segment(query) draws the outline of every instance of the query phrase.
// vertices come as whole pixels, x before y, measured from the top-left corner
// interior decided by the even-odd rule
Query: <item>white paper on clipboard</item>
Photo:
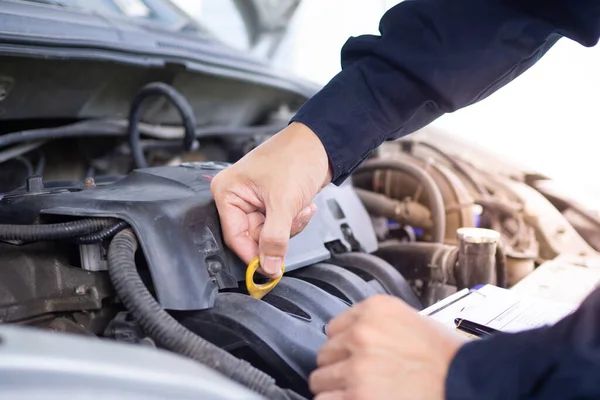
[[[420,312],[420,314],[431,317],[451,329],[455,329],[454,319],[460,318],[472,321],[505,332],[516,332],[535,328],[545,325],[552,325],[575,310],[576,306],[533,297],[522,296],[508,290],[491,285],[483,285],[474,290],[464,289]]]

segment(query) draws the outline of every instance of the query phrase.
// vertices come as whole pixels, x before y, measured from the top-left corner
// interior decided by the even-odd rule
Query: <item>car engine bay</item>
[[[168,147],[174,153],[187,150],[186,159],[163,167],[156,160],[149,167],[144,158],[154,150],[145,148],[126,174],[91,174],[80,180],[44,179],[43,149],[53,151],[47,144],[3,162],[4,181],[0,201],[0,255],[0,311],[1,322],[161,348],[191,357],[272,398],[272,384],[308,398],[307,377],[316,366],[316,353],[326,338],[325,329],[329,320],[353,305],[375,294],[395,295],[419,310],[461,289],[486,282],[508,288],[533,271],[537,265],[566,252],[585,256],[596,252],[548,199],[525,183],[501,174],[487,174],[427,143],[408,140],[385,144],[340,187],[329,185],[314,199],[318,210],[303,232],[291,239],[285,275],[273,291],[259,301],[247,294],[244,284],[245,265],[222,243],[218,214],[210,190],[211,178],[229,164],[223,161],[191,159],[195,136],[181,147]],[[4,154],[45,131],[74,133],[83,126],[93,131],[103,125],[82,122],[67,126],[8,133],[0,137],[3,146],[12,145]],[[142,89],[142,94],[157,89],[178,99],[184,118],[189,105],[170,85],[153,82]],[[129,146],[139,149],[139,131],[128,127]],[[138,125],[136,105],[133,101],[131,124]],[[529,203],[536,203],[535,211],[528,210]]]
[[[269,399],[312,398],[306,381],[316,366],[316,354],[326,339],[326,326],[333,317],[373,295],[384,294],[398,297],[419,311],[462,289],[488,283],[510,289],[550,260],[567,254],[582,259],[597,257],[600,250],[600,218],[555,188],[550,178],[523,170],[484,151],[428,128],[397,141],[384,143],[341,186],[328,185],[314,200],[318,210],[303,231],[291,239],[284,276],[273,290],[260,300],[249,296],[244,283],[246,266],[223,242],[218,214],[210,190],[211,178],[283,128],[312,90],[281,74],[272,73],[259,63],[226,51],[214,59],[239,64],[237,74],[217,69],[215,60],[200,72],[174,56],[189,48],[200,55],[207,42],[161,33],[161,50],[174,58],[142,68],[140,60],[92,62],[81,57],[70,61],[68,51],[43,57],[19,56],[4,57],[0,70],[0,324],[30,327],[38,331],[114,341],[152,349],[162,349],[195,360]],[[13,14],[0,10],[0,21],[25,12],[17,2],[8,2]],[[135,37],[135,28],[120,28]]]

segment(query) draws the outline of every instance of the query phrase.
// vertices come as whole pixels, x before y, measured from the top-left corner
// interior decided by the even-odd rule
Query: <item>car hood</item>
[[[200,123],[248,124],[275,108],[284,105],[294,109],[315,93],[319,87],[271,67],[267,62],[231,48],[202,32],[174,31],[150,24],[132,23],[131,19],[118,17],[110,18],[92,13],[49,5],[2,0],[0,4],[0,57],[4,58],[0,69],[1,119],[117,117],[123,112],[124,106],[144,82],[157,79],[166,80],[178,87],[198,105]],[[226,111],[239,111],[244,115],[225,121],[220,113],[207,117],[213,107],[205,105],[216,98],[218,107],[231,103],[245,103]],[[169,122],[169,116],[164,115],[151,122]],[[31,101],[25,109],[19,99]]]

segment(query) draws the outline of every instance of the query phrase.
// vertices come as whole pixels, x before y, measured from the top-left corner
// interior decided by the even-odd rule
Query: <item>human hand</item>
[[[302,231],[316,210],[312,200],[317,193],[330,182],[331,176],[327,154],[318,137],[307,126],[295,122],[290,125],[256,148],[236,163],[217,174],[211,182],[211,189],[220,217],[225,242],[246,264],[258,255],[260,260],[260,272],[270,277],[275,278],[281,275],[281,267],[288,248],[289,238]]]
[[[341,314],[330,322],[327,329],[328,340],[319,351],[317,359],[318,368],[311,374],[309,381],[311,391],[316,395],[315,400],[343,400],[404,399],[411,400],[444,398],[445,379],[452,359],[467,338],[418,313],[399,299],[389,296],[378,295],[370,298]]]

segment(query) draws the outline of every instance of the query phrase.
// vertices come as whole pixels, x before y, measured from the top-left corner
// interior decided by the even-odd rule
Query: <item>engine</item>
[[[332,318],[372,295],[385,294],[397,297],[419,310],[463,288],[488,283],[510,288],[539,265],[561,254],[595,255],[593,236],[585,240],[564,216],[579,211],[546,187],[533,188],[541,179],[518,177],[463,161],[428,143],[407,140],[384,145],[341,186],[327,186],[315,199],[317,211],[305,229],[291,240],[283,279],[270,293],[258,301],[247,293],[244,281],[247,266],[223,244],[219,218],[210,190],[211,179],[229,163],[206,160],[237,159],[226,151],[247,153],[258,140],[246,141],[246,131],[231,132],[235,140],[220,142],[204,138],[199,151],[194,146],[194,124],[181,135],[185,139],[186,159],[173,155],[183,150],[165,140],[140,140],[137,129],[129,139],[130,153],[123,150],[124,143],[111,139],[125,136],[124,127],[114,122],[87,121],[55,128],[8,133],[3,144],[33,140],[41,135],[69,137],[74,132],[109,133],[110,139],[97,148],[87,140],[85,155],[90,165],[84,179],[56,179],[56,175],[81,176],[75,162],[53,162],[49,171],[50,179],[44,179],[44,152],[61,155],[50,143],[37,153],[9,160],[26,171],[6,167],[0,185],[5,194],[0,195],[0,321],[52,331],[96,337],[164,349],[195,359],[269,398],[294,399],[311,396],[306,381],[316,366],[316,354],[326,339],[326,326]],[[146,136],[166,133],[132,121]]]
[[[46,187],[40,176],[30,177],[22,189],[4,195],[0,202],[0,220],[4,223],[0,251],[4,266],[0,270],[2,317],[4,323],[28,324],[49,330],[100,336],[177,350],[166,333],[146,322],[158,311],[177,324],[239,359],[243,359],[275,379],[278,385],[308,397],[307,377],[315,367],[317,351],[326,339],[325,328],[329,320],[349,307],[377,293],[397,296],[419,310],[424,303],[396,266],[373,254],[379,252],[392,259],[400,254],[422,279],[423,269],[439,269],[432,272],[448,283],[456,283],[455,267],[471,261],[485,274],[493,271],[496,242],[492,237],[489,248],[466,249],[440,244],[389,244],[380,248],[368,213],[351,183],[327,187],[315,200],[318,211],[302,233],[292,239],[286,261],[286,273],[275,289],[259,301],[247,295],[244,284],[245,265],[222,242],[218,216],[209,188],[211,178],[228,164],[208,162],[136,170],[124,178],[112,183],[97,184],[90,178],[78,186]],[[126,236],[135,244],[120,258],[112,253],[124,250],[113,243],[121,236]],[[149,299],[149,304],[137,304],[141,299]],[[134,268],[126,269],[127,259]]]

